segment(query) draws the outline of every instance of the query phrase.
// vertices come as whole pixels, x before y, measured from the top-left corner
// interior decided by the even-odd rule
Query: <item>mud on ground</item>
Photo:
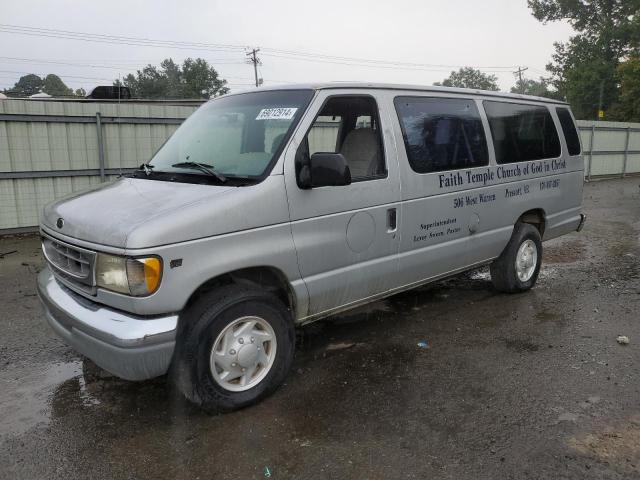
[[[587,183],[584,202],[588,220],[585,230],[545,244],[543,269],[536,289],[521,295],[503,295],[492,290],[487,269],[468,273],[402,294],[303,329],[293,370],[285,386],[259,405],[231,414],[209,418],[172,393],[163,379],[132,384],[99,375],[45,326],[34,290],[35,275],[42,264],[37,237],[0,238],[0,478],[22,479],[197,478],[203,479],[234,478],[271,478],[366,479],[424,478],[463,479],[534,478],[619,479],[640,478],[640,182],[639,178]],[[630,336],[630,344],[622,347],[615,340],[619,334]],[[424,340],[430,348],[416,346]]]

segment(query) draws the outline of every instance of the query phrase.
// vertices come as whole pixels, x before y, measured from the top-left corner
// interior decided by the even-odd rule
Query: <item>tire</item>
[[[490,266],[491,277],[494,287],[499,291],[509,293],[523,292],[532,288],[537,280],[542,260],[542,245],[540,233],[533,225],[525,223],[519,223],[515,225],[511,239],[499,257]],[[520,248],[527,250],[519,257],[522,262],[519,270],[516,264]],[[535,252],[535,260],[532,255],[527,252]],[[520,270],[521,275],[517,274]]]
[[[272,393],[282,384],[290,369],[295,351],[295,331],[290,313],[280,300],[267,292],[234,285],[219,288],[204,295],[187,310],[181,320],[182,327],[178,336],[171,375],[173,382],[188,399],[209,413],[227,412],[245,407],[255,403]],[[223,359],[226,370],[220,366],[217,359]],[[253,322],[258,322],[249,331],[246,327]],[[247,371],[246,375],[239,372],[245,366]],[[271,335],[272,340],[264,340]],[[227,371],[227,380],[223,379]]]

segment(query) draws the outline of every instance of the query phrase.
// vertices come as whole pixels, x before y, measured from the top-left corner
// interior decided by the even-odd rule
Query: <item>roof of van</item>
[[[361,82],[325,82],[327,83],[305,84],[289,84],[269,86],[260,86],[259,91],[275,90],[298,89],[311,89],[315,90],[336,89],[376,89],[429,92],[463,94],[487,97],[493,97],[524,100],[566,105],[567,103],[563,101],[542,97],[493,91],[474,89],[434,86],[395,84]],[[250,92],[257,90],[244,90],[237,92],[237,94]]]

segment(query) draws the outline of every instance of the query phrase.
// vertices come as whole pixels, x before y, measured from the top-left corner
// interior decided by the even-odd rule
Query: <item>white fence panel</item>
[[[2,100],[0,104],[0,230],[4,233],[37,227],[42,206],[54,199],[112,178],[123,170],[134,168],[149,159],[185,118],[197,108],[197,102],[190,105],[178,105],[146,103],[105,103],[65,101]],[[629,123],[578,121],[584,156],[586,177],[620,175],[640,173],[640,123]],[[326,118],[310,134],[310,151],[332,151],[336,148],[337,123],[330,118]],[[265,145],[270,145],[281,132],[275,128],[265,137]]]
[[[21,100],[9,99],[0,101],[0,228],[4,233],[38,226],[41,209],[47,202],[106,180],[126,169],[131,169],[150,159],[153,154],[176,129],[197,107],[199,102],[188,105],[169,105],[162,103],[98,103],[89,101]]]
[[[585,165],[585,176],[589,179],[593,176],[605,176],[618,175],[622,176],[628,174],[640,173],[640,123],[605,122],[593,121],[577,121],[582,142]]]

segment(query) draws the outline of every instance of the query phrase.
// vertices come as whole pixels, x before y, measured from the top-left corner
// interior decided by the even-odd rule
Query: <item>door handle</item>
[[[389,208],[387,211],[387,228],[388,233],[396,232],[397,228],[397,212],[396,208]]]

